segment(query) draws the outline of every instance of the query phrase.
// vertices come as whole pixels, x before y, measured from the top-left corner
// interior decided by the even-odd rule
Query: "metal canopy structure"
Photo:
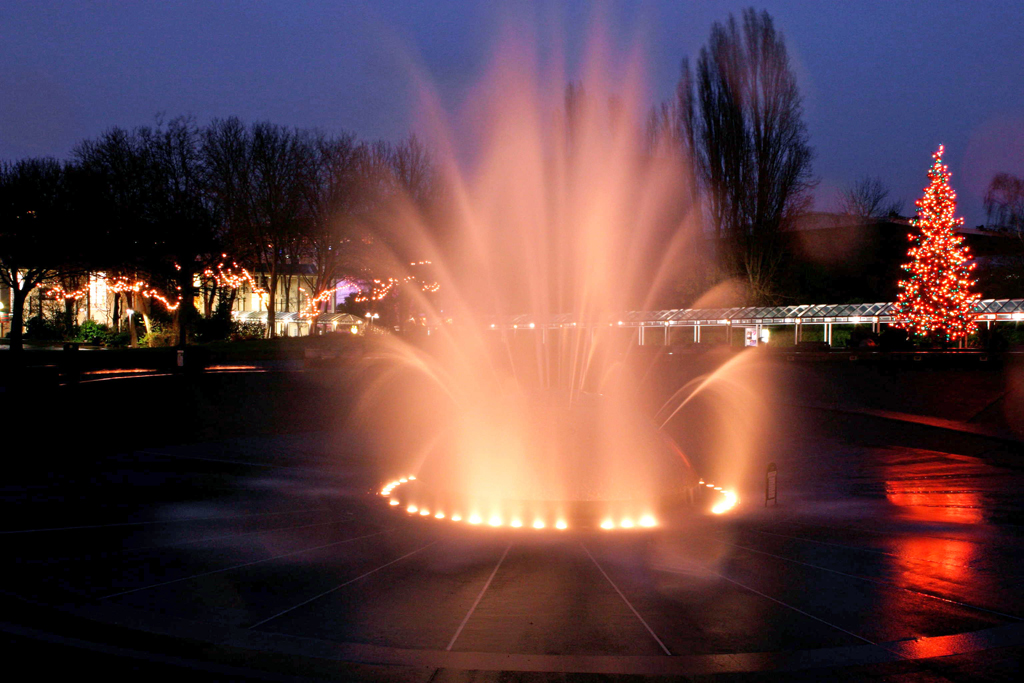
[[[663,343],[669,343],[669,331],[674,328],[692,328],[694,342],[701,342],[701,329],[707,327],[726,327],[729,340],[733,328],[754,328],[759,332],[766,326],[795,326],[795,341],[800,342],[801,328],[807,325],[823,325],[825,342],[832,343],[832,329],[834,325],[870,324],[873,332],[880,331],[880,325],[899,322],[894,302],[851,304],[805,304],[789,306],[741,307],[706,309],[674,309],[651,311],[629,311],[613,318],[581,320],[570,314],[555,314],[548,317],[524,314],[489,321],[490,329],[519,331],[538,330],[542,331],[577,328],[621,327],[637,329],[641,345],[652,330],[663,330]],[[977,302],[975,319],[988,325],[999,322],[1024,322],[1024,299],[988,299]],[[326,313],[318,316],[315,323],[335,330],[340,326],[361,326],[367,324],[363,318],[346,313]],[[310,317],[294,312],[278,312],[275,317],[276,328],[287,331],[289,325],[296,325],[296,330],[310,323]],[[267,323],[266,311],[234,312],[233,316],[237,321]]]
[[[284,336],[297,336],[305,333],[312,321],[312,317],[293,311],[275,312],[275,333]],[[341,328],[356,328],[363,329],[367,321],[357,316],[347,313],[324,313],[316,316],[316,327],[334,332]],[[268,318],[267,311],[236,311],[232,313],[233,319],[241,323],[249,322],[266,324]]]
[[[317,316],[317,324],[336,325],[360,325],[367,324],[365,320],[357,316],[346,313],[325,313]],[[248,311],[246,312],[236,312],[232,314],[235,320],[243,322],[258,322],[267,323],[267,311]],[[275,313],[275,322],[282,323],[300,322],[308,324],[311,318],[294,311],[285,311]]]
[[[546,319],[527,314],[512,316],[500,322],[491,323],[493,328],[520,329],[608,326],[648,327],[761,325],[893,323],[897,321],[894,302],[881,303],[802,305],[767,307],[741,307],[710,309],[674,309],[655,311],[632,311],[623,313],[619,318],[587,321],[576,320],[571,314],[558,314]],[[1024,299],[990,299],[978,302],[976,319],[980,321],[1024,321]]]
[[[539,330],[546,335],[548,330],[571,328],[595,329],[605,327],[622,327],[636,329],[640,345],[657,342],[658,336],[665,345],[670,344],[670,329],[692,328],[694,343],[701,343],[701,329],[708,327],[726,327],[726,340],[731,342],[733,328],[753,328],[759,338],[763,328],[769,326],[794,326],[794,342],[801,342],[801,330],[804,326],[822,325],[824,332],[824,341],[830,345],[833,341],[833,325],[870,324],[873,332],[880,332],[880,325],[900,322],[893,302],[852,304],[808,304],[768,307],[740,307],[709,309],[674,309],[655,311],[628,311],[615,318],[579,320],[568,314],[553,315],[546,319],[528,313],[490,322],[491,329],[510,330]],[[976,306],[976,320],[990,326],[997,322],[1024,322],[1024,299],[980,300]],[[663,331],[652,339],[650,333],[656,330]]]

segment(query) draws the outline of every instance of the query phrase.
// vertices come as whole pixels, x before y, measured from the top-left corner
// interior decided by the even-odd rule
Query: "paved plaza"
[[[742,493],[740,510],[730,518],[690,514],[653,531],[536,533],[532,530],[469,530],[402,515],[369,493],[378,481],[340,433],[310,432],[140,449],[106,457],[88,474],[55,475],[8,497],[2,537],[15,561],[5,580],[5,639],[23,654],[61,644],[70,658],[118,667],[182,667],[203,678],[324,677],[382,680],[560,680],[563,675],[725,676],[821,679],[824,674],[856,677],[913,674],[918,681],[1011,675],[1024,648],[1020,485],[1024,483],[1012,443],[917,424],[805,408],[803,418],[819,427],[789,435],[779,447],[779,505],[765,509],[755,482]],[[63,658],[45,657],[37,667],[66,667]]]

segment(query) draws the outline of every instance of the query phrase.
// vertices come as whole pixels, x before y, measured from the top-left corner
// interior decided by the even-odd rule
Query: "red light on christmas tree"
[[[976,264],[972,262],[969,248],[963,244],[964,237],[955,231],[963,222],[963,218],[955,218],[956,195],[949,183],[951,173],[941,160],[945,148],[940,145],[928,174],[930,182],[923,197],[917,201],[917,216],[912,223],[921,233],[908,235],[913,244],[908,252],[911,262],[903,265],[909,276],[899,282],[900,291],[896,307],[897,326],[919,336],[937,338],[948,342],[965,338],[976,330],[975,309],[980,294],[971,291],[976,284],[971,274]]]

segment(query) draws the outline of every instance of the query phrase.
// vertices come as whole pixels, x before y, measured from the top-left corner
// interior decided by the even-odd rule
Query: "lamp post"
[[[126,308],[127,321],[127,325],[131,342],[130,344],[132,348],[137,348],[137,337],[135,329],[132,322],[132,315],[134,314],[134,310],[130,308]]]

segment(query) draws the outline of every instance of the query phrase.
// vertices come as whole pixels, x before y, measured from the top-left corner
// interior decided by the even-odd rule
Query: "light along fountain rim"
[[[507,525],[501,515],[493,514],[486,518],[477,513],[471,513],[465,522],[472,526],[487,526],[493,528],[530,529],[540,531],[549,528],[547,519],[537,518],[530,524],[524,523],[520,517],[513,517]],[[621,517],[616,524],[615,518],[605,517],[598,526],[605,531],[620,530],[646,530],[659,526],[657,519],[651,513],[644,513],[637,520],[631,516]],[[711,507],[710,511],[716,515],[721,515],[735,508],[739,501],[738,496],[732,491],[700,479],[696,487],[703,486],[721,494],[723,498]],[[438,509],[432,513],[427,509],[411,503],[405,507],[407,514],[458,523],[464,520],[461,512],[455,512],[450,514]],[[418,479],[414,474],[391,480],[379,490],[379,495],[388,499],[389,507],[398,507],[402,505],[401,500],[391,495],[394,489]],[[557,518],[551,527],[559,531],[568,530],[568,522],[563,518]]]

